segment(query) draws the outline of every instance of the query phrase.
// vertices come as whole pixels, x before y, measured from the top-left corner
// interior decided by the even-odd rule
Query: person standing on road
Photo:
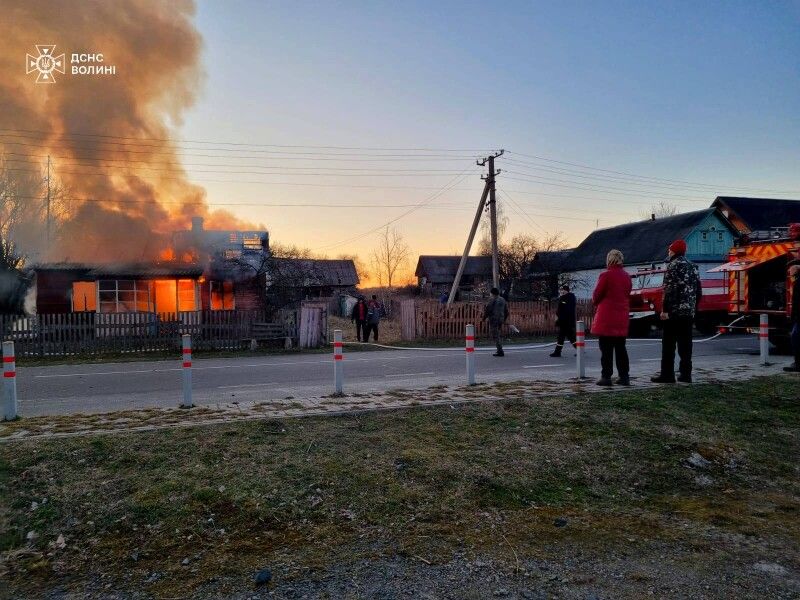
[[[488,320],[491,335],[496,345],[497,351],[493,356],[498,357],[504,356],[504,353],[501,342],[501,330],[502,326],[508,318],[509,314],[508,304],[504,298],[500,296],[499,288],[493,287],[491,290],[491,299],[485,306],[483,318]]]
[[[794,357],[794,364],[783,368],[787,372],[800,372],[800,261],[794,261],[790,263],[789,274],[790,280],[793,279],[791,303],[791,312],[790,316],[791,326],[791,332],[790,336]]]
[[[568,285],[565,284],[560,287],[561,294],[558,299],[556,325],[558,329],[558,336],[556,346],[554,352],[549,355],[552,357],[560,357],[566,338],[575,348],[576,338],[576,298],[574,294],[570,292]]]
[[[351,320],[355,323],[356,327],[357,339],[360,342],[365,341],[366,343],[368,334],[367,329],[367,317],[368,309],[367,304],[363,296],[359,296],[357,303],[354,305],[351,316]]]
[[[680,360],[678,381],[688,383],[692,382],[692,340],[694,320],[696,309],[702,295],[702,286],[696,266],[686,259],[687,243],[683,240],[677,240],[668,247],[668,263],[663,283],[663,307],[660,316],[663,325],[661,371],[650,380],[656,383],[675,383],[675,356],[676,344]]]
[[[619,250],[612,249],[606,257],[607,269],[601,273],[591,299],[596,309],[591,332],[599,337],[599,345],[601,353],[601,377],[596,383],[601,386],[612,386],[612,379],[614,358],[615,357],[618,375],[617,384],[626,386],[630,385],[629,370],[629,359],[626,348],[626,341],[629,325],[629,301],[632,284],[630,276],[623,270],[624,256]]]
[[[382,307],[378,300],[376,295],[372,295],[371,299],[367,305],[367,321],[366,332],[364,342],[368,341],[369,339],[370,332],[374,332],[374,341],[378,342],[378,327],[381,317]]]

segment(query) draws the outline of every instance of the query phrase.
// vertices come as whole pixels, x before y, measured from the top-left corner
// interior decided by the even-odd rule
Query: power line
[[[533,155],[515,152],[510,152],[510,154],[531,158],[541,161],[550,162],[560,164],[601,172],[627,176],[637,178],[665,182],[683,184],[696,185],[713,188],[721,188],[730,187],[723,185],[674,179],[654,177],[635,174],[633,173],[599,168],[583,164],[564,161]],[[758,188],[741,186],[737,186],[738,189],[756,191],[767,191],[785,193],[800,193],[796,191],[776,190],[771,190],[764,188]]]
[[[95,143],[104,143],[121,145],[130,143],[128,141],[116,142],[112,140],[128,140],[140,145],[142,141],[151,141],[167,143],[215,144],[225,146],[262,148],[282,148],[303,149],[336,150],[384,151],[415,152],[436,152],[440,153],[461,152],[485,152],[487,149],[456,148],[398,147],[358,146],[274,144],[231,142],[212,140],[191,140],[174,138],[131,137],[71,132],[58,132],[55,137],[68,138],[73,137],[88,138]],[[48,137],[52,135],[51,131],[15,129],[0,129],[2,135],[26,138]],[[157,144],[152,147],[162,147],[163,144]]]
[[[416,206],[396,217],[378,226],[352,237],[333,244],[327,245],[319,249],[323,250],[333,248],[344,244],[351,243],[378,231],[398,221],[431,202],[447,191],[451,187],[457,185],[466,178],[469,169],[465,169],[460,175],[454,178],[439,190],[421,202]]]

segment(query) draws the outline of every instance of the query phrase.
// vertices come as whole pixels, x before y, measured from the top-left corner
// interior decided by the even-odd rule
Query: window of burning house
[[[72,290],[72,312],[95,312],[97,304],[97,289],[94,281],[87,282],[74,282]]]
[[[210,310],[233,310],[235,306],[233,282],[229,281],[210,281]]]
[[[101,280],[97,281],[98,289],[99,312],[104,313],[127,312],[153,312],[153,304],[152,283],[148,281],[126,280]]]
[[[177,294],[178,300],[178,311],[193,311],[198,309],[197,305],[196,282],[193,280],[178,280]]]
[[[259,251],[263,249],[263,245],[261,236],[256,234],[244,234],[242,242],[245,250],[250,251]]]

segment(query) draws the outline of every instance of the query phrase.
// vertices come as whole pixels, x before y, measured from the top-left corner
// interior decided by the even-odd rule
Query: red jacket
[[[629,325],[629,302],[632,285],[631,278],[627,272],[619,265],[613,265],[600,274],[597,284],[593,293],[592,301],[596,309],[594,320],[591,329],[592,333],[599,336],[620,337],[627,337]]]

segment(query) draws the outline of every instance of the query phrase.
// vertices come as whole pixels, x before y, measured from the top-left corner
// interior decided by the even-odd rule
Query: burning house
[[[60,314],[72,312],[122,313],[131,312],[170,313],[206,310],[261,309],[264,282],[258,269],[268,255],[268,233],[264,231],[232,231],[204,230],[202,218],[194,218],[191,230],[174,232],[172,246],[162,252],[159,260],[148,263],[46,263],[35,266],[35,282],[31,292],[35,297],[36,313]]]
[[[267,231],[206,230],[203,226],[203,218],[192,219],[192,229],[173,232],[171,246],[160,253],[160,258],[151,262],[76,263],[72,262],[45,263],[34,266],[35,282],[31,288],[36,314],[60,314],[76,312],[105,313],[174,313],[196,311],[252,310],[276,308],[311,297],[325,297],[354,288],[360,282],[352,260],[272,258],[269,251],[269,236]]]

